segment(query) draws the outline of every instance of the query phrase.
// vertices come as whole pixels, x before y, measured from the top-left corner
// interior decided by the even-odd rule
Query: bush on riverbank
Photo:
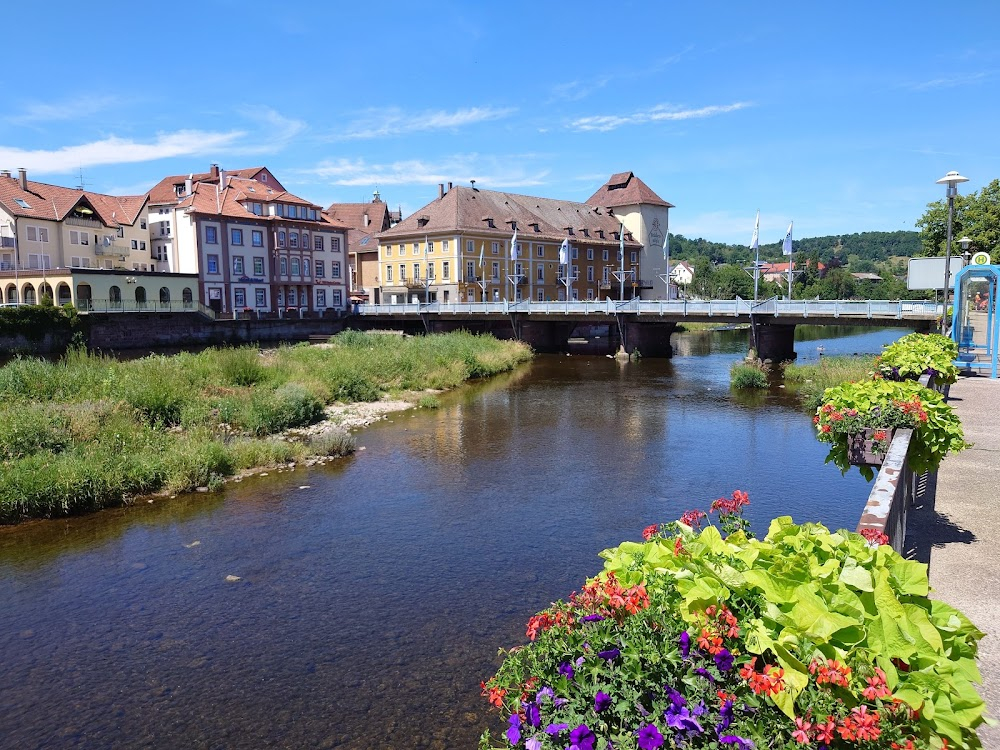
[[[262,353],[252,348],[218,349],[124,362],[74,349],[57,363],[19,357],[0,369],[0,523],[14,523],[26,517],[49,517],[92,510],[125,502],[134,495],[161,491],[180,492],[203,486],[218,487],[225,477],[251,468],[273,466],[317,456],[345,455],[353,450],[353,439],[337,430],[297,441],[276,438],[279,432],[320,422],[328,403],[372,400],[402,391],[454,387],[469,379],[509,370],[532,356],[523,344],[461,333],[415,338],[351,332],[334,337],[328,346],[295,345]]]
[[[766,389],[769,385],[769,367],[759,360],[754,359],[741,361],[734,364],[731,369],[731,386],[738,389]]]

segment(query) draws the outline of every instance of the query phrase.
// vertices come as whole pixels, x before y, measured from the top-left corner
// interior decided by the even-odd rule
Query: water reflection
[[[62,521],[32,524],[0,532],[0,598],[6,610],[0,645],[4,658],[2,747],[472,748],[487,718],[477,683],[495,668],[497,647],[519,643],[526,618],[600,569],[597,551],[639,534],[642,527],[739,488],[750,491],[752,524],[758,532],[778,513],[853,527],[868,491],[864,481],[823,464],[826,449],[814,440],[810,421],[783,389],[774,388],[755,401],[734,398],[729,389],[729,365],[745,351],[746,333],[714,334],[704,350],[702,334],[680,334],[675,359],[621,363],[605,357],[544,356],[510,376],[441,396],[442,408],[398,414],[358,435],[362,450],[352,459],[231,485],[224,494],[192,496]],[[825,343],[828,349],[861,347],[853,337]]]

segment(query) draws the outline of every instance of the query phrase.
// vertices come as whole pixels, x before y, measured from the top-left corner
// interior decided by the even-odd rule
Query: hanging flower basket
[[[848,435],[848,458],[850,465],[865,466],[882,466],[896,429],[876,428],[866,428],[860,432]]]

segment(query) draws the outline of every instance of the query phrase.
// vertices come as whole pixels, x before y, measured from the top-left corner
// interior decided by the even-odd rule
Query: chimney
[[[445,193],[444,188],[444,184],[439,182],[438,186],[439,190],[439,199],[443,198]]]
[[[219,169],[218,165],[213,163],[210,167],[210,178],[213,180],[219,176]]]
[[[369,215],[366,211],[363,216],[363,226],[368,228],[370,221]]]
[[[185,195],[191,195],[193,191],[193,174],[189,174],[189,177],[185,181]]]
[[[226,179],[226,174],[225,170],[217,169],[217,171],[219,178],[219,185],[222,190],[226,187],[225,181]]]
[[[5,169],[1,171],[0,172],[0,177],[10,178],[11,174],[10,170]]]
[[[27,174],[25,168],[18,168],[18,178],[20,186],[23,191],[28,191],[27,180]]]
[[[449,181],[447,184],[447,188],[450,193],[451,189],[452,191],[453,183]]]

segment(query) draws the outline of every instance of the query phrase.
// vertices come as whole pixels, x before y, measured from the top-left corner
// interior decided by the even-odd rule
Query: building
[[[173,270],[198,273],[202,298],[217,314],[287,312],[294,311],[301,314],[345,310],[347,303],[346,264],[347,227],[325,215],[320,207],[286,191],[279,181],[263,166],[229,173],[213,165],[211,171],[197,175],[167,177],[150,191],[150,202],[158,262]]]
[[[661,198],[631,171],[615,174],[587,201],[588,205],[601,207],[611,210],[642,247],[638,252],[640,273],[638,288],[645,299],[668,299],[667,270],[663,250],[664,240],[669,231],[669,209],[675,207]]]
[[[640,245],[626,228],[622,239],[620,218],[606,207],[469,187],[439,186],[438,198],[379,235],[379,285],[383,305],[417,301],[440,302],[518,300],[552,301],[567,299],[619,298],[624,288],[625,299],[637,296],[640,283]],[[565,239],[569,247],[566,267],[560,264],[560,247]],[[624,257],[619,259],[620,243],[624,243]],[[624,269],[624,282],[614,277]],[[510,247],[516,231],[515,248]]]
[[[387,230],[399,222],[401,212],[391,212],[375,190],[372,201],[367,203],[333,203],[324,212],[332,219],[350,227],[348,234],[349,293],[352,301],[379,303],[379,266],[377,234]]]
[[[763,266],[761,273],[763,278],[768,281],[780,283],[786,283],[787,281],[790,262],[782,263],[770,263]],[[817,262],[817,269],[820,278],[824,277],[827,270],[827,266],[821,262]],[[799,273],[797,265],[792,260],[791,265],[793,274]],[[807,260],[807,267],[812,263]]]
[[[693,282],[694,276],[694,268],[686,261],[680,261],[673,264],[670,271],[670,277],[673,282],[680,285],[687,285]]]
[[[199,298],[194,278],[158,274],[151,253],[147,196],[111,196],[74,188],[67,188],[29,180],[25,169],[19,169],[16,177],[9,171],[0,171],[0,290],[3,302],[35,304],[47,296],[57,305],[70,303],[84,310],[97,306],[109,309],[127,309],[179,305],[192,309]]]

